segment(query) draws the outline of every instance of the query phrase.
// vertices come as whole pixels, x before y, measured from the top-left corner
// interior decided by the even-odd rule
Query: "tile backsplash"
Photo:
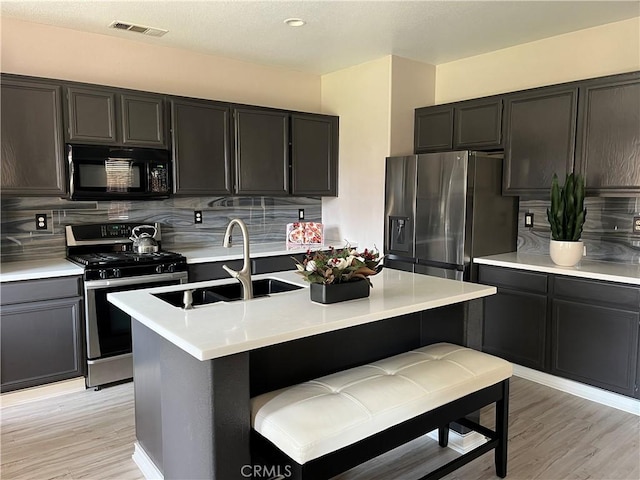
[[[302,197],[175,197],[165,200],[143,201],[70,201],[54,197],[21,197],[17,198],[2,198],[0,202],[1,212],[0,252],[2,261],[26,260],[61,257],[65,256],[65,244],[64,227],[69,224],[116,222],[160,223],[162,227],[162,248],[168,250],[176,250],[214,245],[221,245],[226,226],[232,218],[241,218],[247,224],[252,243],[265,243],[285,240],[286,224],[298,220],[298,209],[303,208],[305,212],[305,220],[321,222],[321,199]],[[47,214],[48,230],[40,231],[35,230],[35,214]],[[203,211],[203,224],[194,225],[194,210]]]
[[[70,224],[94,223],[123,221],[145,223],[159,222],[162,226],[162,245],[167,251],[221,244],[226,225],[233,218],[241,218],[247,223],[252,242],[261,243],[284,241],[286,224],[298,220],[298,209],[304,208],[306,221],[322,221],[321,199],[302,197],[174,197],[166,200],[118,202],[73,202],[54,197],[23,197],[19,198],[3,198],[0,202],[1,211],[0,256],[2,261],[63,257],[65,253],[64,226]],[[587,215],[582,238],[587,248],[587,258],[599,261],[640,264],[640,235],[632,234],[633,216],[640,213],[640,197],[624,198],[594,197],[586,199]],[[548,255],[550,232],[546,216],[549,201],[521,199],[519,209],[517,250],[523,252],[544,255]],[[35,214],[47,214],[48,230],[40,231],[35,230]],[[534,213],[534,228],[524,227],[524,215],[527,211]],[[203,210],[203,225],[194,225],[194,210]]]
[[[632,227],[633,217],[639,215],[640,209],[640,197],[623,198],[611,197],[594,197],[584,199],[587,213],[581,240],[585,243],[588,259],[607,262],[640,264],[640,235],[632,234]],[[548,255],[549,248],[550,230],[545,210],[551,205],[549,201],[521,199],[519,206],[518,231],[518,251],[535,254]],[[524,215],[528,212],[534,213],[534,228],[524,227]]]

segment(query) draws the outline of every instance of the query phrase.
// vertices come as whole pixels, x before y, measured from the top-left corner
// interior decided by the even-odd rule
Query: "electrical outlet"
[[[632,232],[635,234],[640,234],[640,216],[634,216],[633,219],[633,223]]]
[[[39,214],[35,214],[35,226],[36,230],[46,230],[48,229],[47,220],[47,215],[44,213],[37,213]]]
[[[198,210],[197,210],[195,211],[194,212],[194,223],[197,224],[202,224],[203,222],[203,218],[202,211]]]
[[[533,228],[534,218],[534,214],[529,212],[526,212],[524,218],[524,226],[529,228]]]
[[[299,209],[298,214],[298,219],[300,220],[304,220],[304,209]]]

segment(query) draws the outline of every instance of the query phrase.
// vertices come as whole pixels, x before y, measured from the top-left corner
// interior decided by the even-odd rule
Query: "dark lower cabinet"
[[[230,110],[229,105],[208,101],[175,98],[170,100],[171,108],[172,142],[174,166],[174,182],[176,194],[191,195],[233,195],[230,125]]]
[[[587,193],[602,195],[613,193],[620,195],[638,195],[640,188],[640,73],[636,73],[594,80],[581,84],[580,91],[576,161],[576,170],[585,176]]]
[[[638,349],[638,324],[640,317],[639,313],[618,308],[601,306],[560,299],[553,299],[552,304],[551,366],[550,373],[575,380],[629,396],[636,395],[635,386]]]
[[[84,367],[82,309],[82,298],[76,295],[65,298],[38,300],[52,295],[43,289],[63,290],[73,291],[75,286],[79,285],[79,278],[73,277],[49,282],[35,281],[11,282],[8,298],[2,298],[3,305],[0,317],[0,368],[1,391],[6,392],[82,376],[84,372]],[[28,293],[32,294],[33,301],[24,301]],[[59,288],[66,281],[69,288]],[[21,303],[8,303],[14,300],[22,299]]]
[[[547,279],[545,274],[510,270],[498,267],[479,265],[479,283],[494,285],[498,288],[498,294],[485,298],[484,304],[483,351],[499,356],[517,364],[544,371],[546,365],[547,335]]]
[[[66,193],[65,170],[63,149],[62,104],[62,90],[59,85],[15,78],[3,75],[0,87],[1,95],[1,131],[0,135],[1,147],[1,180],[0,187],[3,195],[22,195],[62,196]]]
[[[242,268],[243,260],[231,260],[224,262],[213,262],[190,264],[188,266],[189,281],[193,282],[209,280],[225,279],[226,278],[233,280],[229,275],[221,266],[225,264],[232,269],[237,270]],[[252,274],[270,273],[274,272],[292,270],[296,268],[294,258],[301,262],[304,258],[304,254],[297,254],[272,256],[266,257],[258,257],[251,260],[251,268]]]
[[[524,293],[501,288],[496,296],[485,299],[485,316],[483,338],[483,351],[499,356],[517,364],[539,370],[545,370],[546,336],[547,332],[546,323],[547,297],[543,295]]]
[[[479,282],[496,286],[499,293],[485,299],[484,316],[483,350],[521,365],[625,395],[640,398],[638,390],[639,380],[640,287],[632,285],[531,272],[508,268],[479,265]]]
[[[188,278],[189,282],[198,282],[203,281],[223,279],[227,278],[236,281],[222,268],[223,264],[236,271],[241,269],[243,265],[243,260],[228,260],[230,261],[209,262],[197,263],[188,265]]]

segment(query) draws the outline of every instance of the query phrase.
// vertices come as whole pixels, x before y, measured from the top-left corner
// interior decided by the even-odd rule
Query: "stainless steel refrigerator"
[[[517,239],[517,198],[501,196],[502,174],[502,156],[479,152],[457,151],[449,152],[386,158],[386,165],[384,245],[385,267],[460,280],[473,281],[477,280],[477,269],[473,262],[476,257],[515,251]]]

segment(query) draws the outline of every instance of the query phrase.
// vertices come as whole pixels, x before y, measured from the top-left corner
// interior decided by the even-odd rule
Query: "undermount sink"
[[[243,294],[242,285],[238,282],[234,282],[204,288],[192,289],[192,305],[195,306],[219,302],[231,302],[243,299]],[[301,286],[271,278],[252,280],[254,298],[301,289]],[[185,290],[177,290],[177,291],[153,294],[153,295],[170,304],[177,307],[184,307],[184,294]]]

